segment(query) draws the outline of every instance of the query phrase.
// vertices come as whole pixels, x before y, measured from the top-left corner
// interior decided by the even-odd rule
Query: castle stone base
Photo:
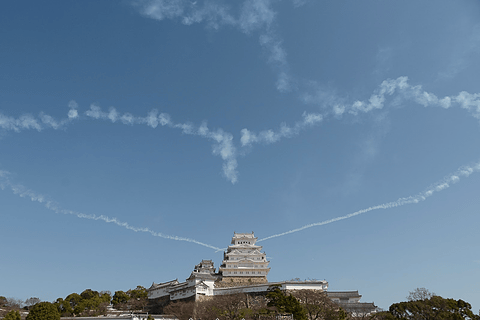
[[[223,277],[217,280],[216,280],[214,284],[215,288],[239,287],[257,284],[263,284],[268,283],[266,276],[262,276],[264,277]]]

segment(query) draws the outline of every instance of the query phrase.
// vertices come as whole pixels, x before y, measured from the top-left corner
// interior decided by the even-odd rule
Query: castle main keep
[[[244,293],[267,292],[268,288],[273,285],[280,286],[282,290],[298,290],[305,289],[326,291],[328,288],[328,282],[324,280],[294,281],[268,282],[267,277],[270,270],[266,255],[262,250],[262,246],[256,245],[257,238],[251,233],[234,233],[230,245],[224,253],[223,261],[217,273],[212,260],[202,260],[194,269],[189,277],[183,282],[179,282],[178,279],[162,283],[153,283],[151,287],[147,289],[149,299],[175,300],[182,299],[193,299],[198,300],[205,296],[223,295],[242,292]]]

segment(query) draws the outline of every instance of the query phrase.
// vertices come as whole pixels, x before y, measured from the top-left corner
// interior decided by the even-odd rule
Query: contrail
[[[50,128],[57,130],[63,128],[68,124],[74,120],[78,118],[78,113],[77,108],[78,106],[75,101],[70,101],[68,107],[69,107],[68,118],[57,121],[51,116],[41,112],[37,118],[29,114],[25,114],[17,118],[12,117],[4,115],[0,113],[0,128],[6,131],[10,131],[19,132],[23,130],[29,130],[33,129],[38,131],[42,131],[43,129]]]
[[[395,100],[391,103],[397,105],[406,101],[410,100],[424,107],[439,107],[444,109],[448,109],[455,106],[465,110],[476,119],[480,120],[480,93],[470,93],[463,91],[454,96],[445,96],[441,98],[430,92],[423,90],[421,85],[409,85],[407,76],[402,76],[395,79],[386,79],[377,87],[371,95],[368,100],[357,100],[350,104],[336,102],[338,98],[332,97],[330,102],[324,107],[331,107],[331,110],[327,111],[323,114],[319,113],[302,113],[303,120],[295,123],[291,128],[284,123],[281,124],[280,129],[275,131],[270,129],[264,130],[258,133],[245,128],[241,130],[240,143],[241,147],[249,147],[256,143],[271,144],[279,141],[284,138],[290,138],[298,134],[302,131],[320,124],[331,116],[338,119],[344,115],[351,115],[356,116],[385,108],[387,98],[396,94]],[[312,102],[316,99],[310,95],[307,102]]]
[[[294,233],[313,227],[320,226],[347,219],[361,214],[380,209],[388,209],[409,204],[415,204],[425,200],[436,192],[439,192],[450,187],[450,185],[459,181],[461,177],[469,177],[472,173],[480,171],[480,161],[470,166],[462,166],[455,172],[446,176],[444,179],[432,185],[424,191],[416,195],[398,199],[398,200],[366,208],[346,215],[315,223],[313,223],[281,233],[269,236],[258,240],[258,242]]]
[[[302,115],[303,119],[302,121],[297,121],[293,127],[289,127],[284,123],[281,124],[281,129],[277,132],[271,130],[267,130],[263,131],[258,134],[252,132],[245,128],[241,130],[241,136],[240,141],[243,148],[250,145],[253,143],[259,143],[270,144],[278,141],[283,138],[289,138],[299,134],[303,130],[307,128],[315,125],[323,121],[323,115],[316,113],[308,113],[304,112]]]
[[[151,110],[146,117],[135,116],[129,113],[120,114],[114,107],[110,107],[109,112],[105,112],[98,106],[93,103],[85,113],[86,116],[94,119],[109,120],[113,123],[120,122],[126,125],[143,124],[155,129],[159,125],[175,129],[181,129],[183,134],[194,135],[209,139],[214,141],[212,154],[222,157],[223,163],[223,176],[233,184],[237,182],[238,178],[237,165],[237,153],[236,148],[233,142],[233,135],[220,129],[214,131],[210,130],[204,121],[200,126],[196,126],[190,123],[175,123],[171,118],[169,114],[164,113],[160,113],[155,109]]]
[[[91,214],[89,215],[69,210],[63,209],[55,202],[40,194],[38,194],[28,189],[21,185],[11,183],[7,176],[8,176],[8,172],[0,170],[0,188],[3,190],[7,188],[11,190],[15,194],[23,198],[29,198],[31,201],[41,203],[48,209],[56,213],[75,216],[78,218],[99,221],[103,221],[107,223],[112,223],[116,225],[135,232],[149,233],[153,236],[171,240],[188,242],[203,246],[220,252],[222,249],[190,238],[168,235],[154,231],[148,228],[141,228],[132,226],[126,222],[119,221],[117,218],[103,215],[98,216]]]

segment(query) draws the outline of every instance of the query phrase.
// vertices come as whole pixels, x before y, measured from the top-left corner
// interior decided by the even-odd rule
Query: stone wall
[[[163,314],[163,308],[169,304],[170,302],[170,298],[167,294],[167,296],[165,296],[153,299],[148,299],[148,304],[146,308],[146,311],[151,314]]]
[[[268,283],[266,276],[262,276],[264,277],[224,277],[217,280],[216,280],[214,284],[215,288],[219,288],[238,287],[251,285],[256,284],[263,284]]]

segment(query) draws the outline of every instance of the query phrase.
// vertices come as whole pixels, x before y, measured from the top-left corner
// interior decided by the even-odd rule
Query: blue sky
[[[0,295],[24,299],[35,296],[48,301],[87,289],[116,291],[177,278],[184,279],[201,259],[213,259],[217,268],[233,232],[256,232],[271,262],[270,281],[313,278],[329,280],[330,290],[359,290],[365,301],[373,301],[382,308],[404,299],[415,288],[424,287],[443,296],[467,300],[478,310],[480,273],[479,232],[480,152],[478,142],[480,113],[479,66],[480,40],[480,4],[476,1],[268,1],[157,1],[5,1],[0,4],[0,237],[2,244],[0,269]]]

